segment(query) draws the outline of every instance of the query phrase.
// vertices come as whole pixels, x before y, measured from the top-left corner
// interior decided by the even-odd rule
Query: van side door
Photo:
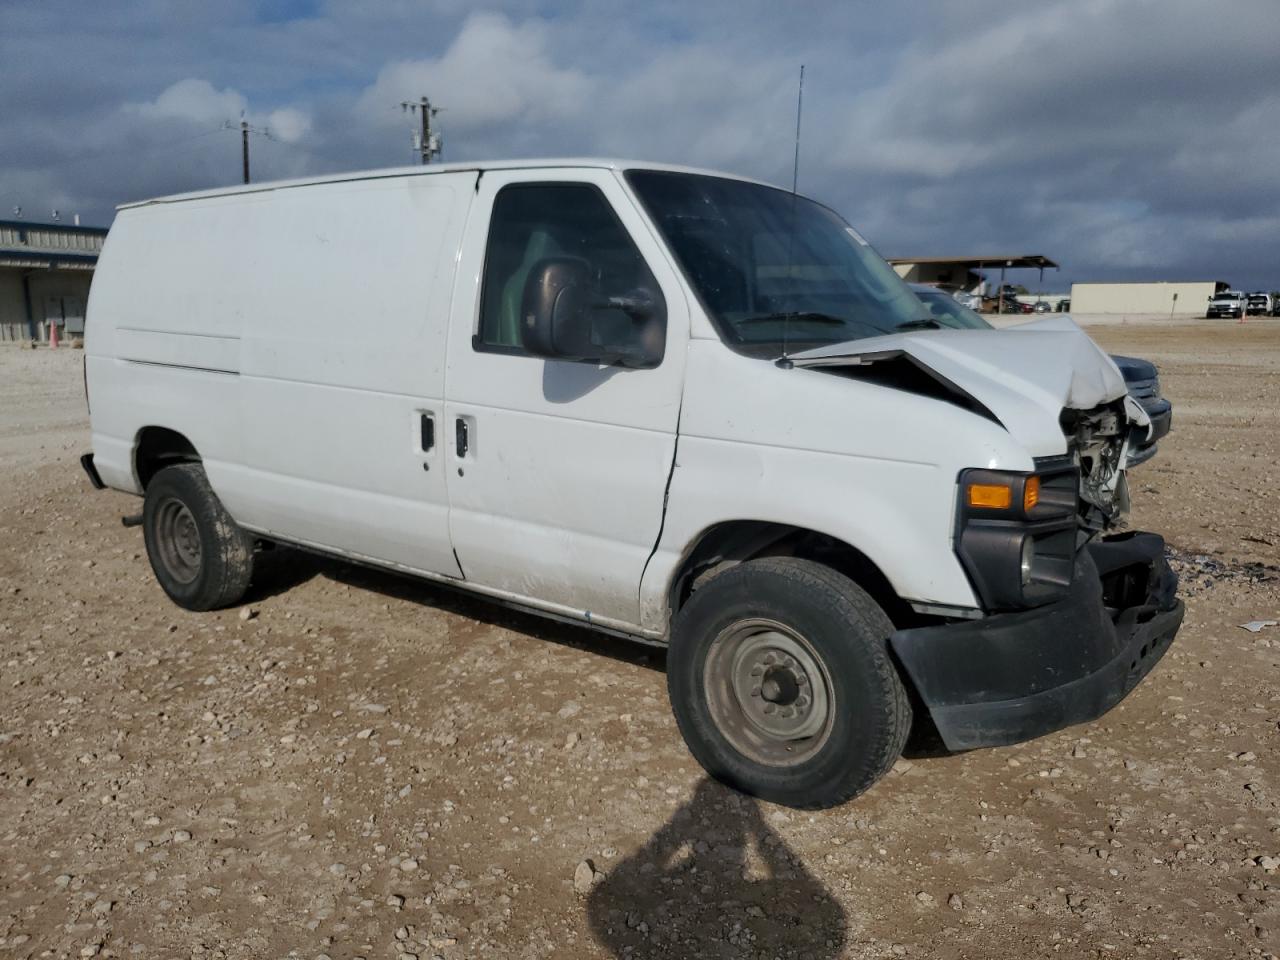
[[[474,183],[474,173],[382,178],[282,191],[240,222],[253,231],[257,243],[244,245],[242,272],[254,295],[244,297],[240,385],[242,462],[220,466],[219,492],[241,524],[277,537],[408,570],[456,579],[461,576],[448,537],[448,496],[441,434],[446,344],[457,252]],[[268,264],[252,262],[264,249],[277,258]]]
[[[618,176],[611,169],[487,171],[479,181],[461,252],[446,370],[446,434],[451,538],[466,580],[493,593],[577,617],[625,627],[639,623],[639,584],[660,532],[666,488],[673,465],[689,326],[688,304],[674,268]],[[661,362],[644,369],[542,358],[529,353],[521,343],[521,301],[529,277],[545,259],[558,257],[585,261],[603,297],[646,290],[664,304],[665,326],[644,332],[661,350]],[[620,313],[613,321],[624,326],[632,321]]]

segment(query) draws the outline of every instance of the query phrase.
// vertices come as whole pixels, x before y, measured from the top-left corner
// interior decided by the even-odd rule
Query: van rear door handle
[[[455,441],[456,453],[459,458],[466,457],[469,446],[469,437],[468,424],[464,418],[458,417],[455,422]]]
[[[420,416],[420,444],[422,452],[430,452],[434,447],[435,442],[434,429],[434,419],[432,415],[424,412]]]

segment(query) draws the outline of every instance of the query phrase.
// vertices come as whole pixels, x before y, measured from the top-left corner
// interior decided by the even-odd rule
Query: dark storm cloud
[[[54,206],[106,223],[116,202],[237,181],[239,138],[221,125],[245,117],[275,135],[252,144],[256,179],[408,162],[410,121],[397,104],[425,92],[448,110],[439,116],[448,159],[596,153],[695,163],[789,183],[797,67],[807,63],[801,186],[847,215],[888,255],[1044,252],[1065,264],[1052,286],[1082,278],[1221,277],[1250,288],[1280,286],[1276,239],[1280,226],[1278,34],[1273,0],[1239,0],[1226,8],[1193,0],[1106,0],[1029,4],[991,0],[962,4],[704,2],[512,2],[477,11],[465,2],[272,0],[196,5],[153,0],[121,4],[7,3],[0,12],[0,215],[19,203],[33,219]]]

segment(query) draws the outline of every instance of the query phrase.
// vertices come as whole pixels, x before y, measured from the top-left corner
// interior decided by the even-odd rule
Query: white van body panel
[[[474,172],[447,175],[334,182],[297,190],[258,191],[126,208],[117,219],[93,295],[94,318],[87,344],[94,398],[105,416],[94,416],[94,454],[105,482],[138,491],[131,460],[140,429],[157,424],[191,439],[222,502],[241,525],[258,532],[416,570],[460,577],[448,538],[448,499],[440,449],[421,450],[419,417],[443,414],[444,355],[456,254],[475,180]],[[118,281],[139,275],[157,279],[144,298]]]
[[[665,493],[675,451],[689,324],[688,304],[678,275],[614,171],[574,168],[490,171],[481,179],[460,258],[446,387],[452,541],[467,580],[516,596],[533,597],[576,610],[591,619],[617,625],[639,624],[639,583],[662,526]],[[590,184],[604,195],[659,283],[667,307],[666,346],[662,364],[652,369],[625,369],[479,350],[472,344],[479,324],[481,283],[493,198],[508,185],[530,183]],[[458,456],[456,420],[465,421],[470,438],[467,456]]]
[[[665,618],[671,579],[691,545],[714,525],[739,519],[788,524],[826,534],[857,548],[878,566],[901,597],[910,601],[965,608],[977,606],[973,590],[950,545],[954,529],[956,477],[968,466],[1030,471],[1033,459],[1000,426],[947,403],[800,367],[787,369],[728,351],[718,341],[692,340],[690,346],[679,446],[662,540],[645,577],[643,610],[647,626]]]

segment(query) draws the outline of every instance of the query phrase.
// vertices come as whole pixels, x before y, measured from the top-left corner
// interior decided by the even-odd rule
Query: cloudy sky
[[[398,103],[426,94],[447,110],[438,117],[447,160],[593,154],[693,163],[790,184],[797,69],[806,64],[800,189],[839,210],[888,256],[1042,252],[1064,264],[1045,287],[1063,287],[1073,279],[1224,279],[1248,288],[1280,288],[1280,17],[1276,0],[1104,0],[835,2],[756,0],[526,0],[482,5],[453,0],[225,0],[199,4],[173,0],[0,0],[0,218],[21,205],[28,220],[46,219],[53,208],[107,225],[117,202],[239,182],[239,134],[221,127],[241,117],[272,132],[251,142],[254,180],[401,164],[411,160],[410,125]]]

